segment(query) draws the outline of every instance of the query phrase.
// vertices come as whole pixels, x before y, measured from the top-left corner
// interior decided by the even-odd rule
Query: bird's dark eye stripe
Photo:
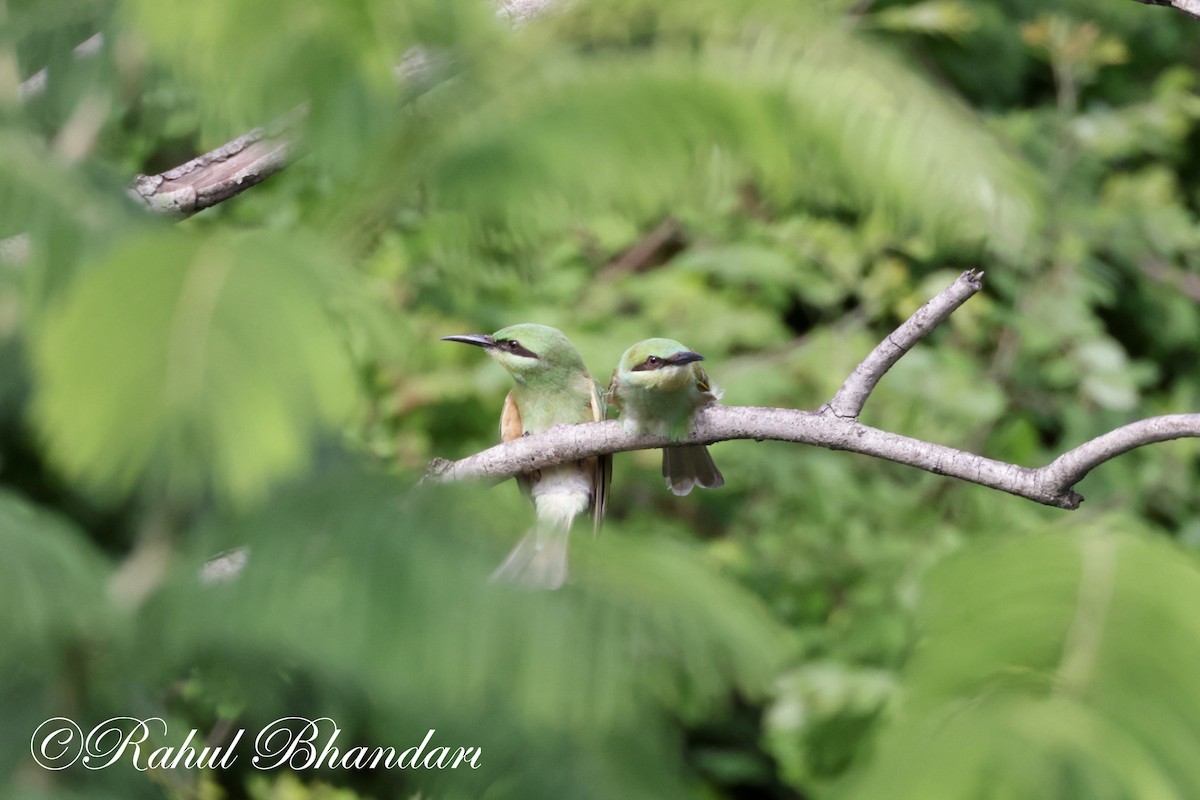
[[[513,354],[531,358],[539,358],[536,354],[521,345],[519,341],[514,339],[500,340],[497,344]]]
[[[653,355],[649,356],[642,362],[633,368],[633,371],[645,371],[654,370],[664,366],[665,363],[663,359],[657,356]]]

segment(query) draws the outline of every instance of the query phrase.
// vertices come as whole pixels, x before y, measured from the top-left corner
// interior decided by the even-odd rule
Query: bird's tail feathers
[[[717,488],[724,485],[724,478],[712,459],[705,445],[689,445],[685,446],[663,448],[662,470],[668,487],[675,495],[682,496],[689,494],[694,486],[705,488]]]
[[[531,589],[557,589],[565,583],[567,576],[568,544],[571,520],[543,519],[520,540],[504,561],[492,574],[491,581],[500,580],[515,583]]]

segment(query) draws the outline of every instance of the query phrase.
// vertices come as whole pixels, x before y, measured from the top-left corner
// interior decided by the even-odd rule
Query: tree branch
[[[174,216],[186,216],[218,204],[237,195],[282,170],[289,164],[295,142],[291,133],[307,113],[307,107],[302,107],[291,114],[262,128],[257,128],[211,151],[158,175],[136,175],[129,192],[145,204],[150,211]],[[517,25],[543,14],[552,7],[554,0],[495,0],[496,14]],[[418,46],[410,49],[395,70],[400,82],[410,81],[429,69],[429,50]],[[26,100],[45,91],[48,74],[43,68],[19,85],[20,99]],[[104,42],[103,34],[97,33],[74,48],[76,58],[87,58],[99,52]],[[19,248],[22,244],[15,242],[5,250]]]
[[[1136,2],[1147,4],[1173,7],[1181,11],[1194,17],[1200,18],[1200,0],[1136,0]]]
[[[129,192],[145,204],[149,210],[159,213],[186,216],[222,202],[263,181],[283,169],[289,162],[294,143],[291,133],[307,113],[307,107],[300,107],[291,114],[263,128],[258,128],[213,150],[161,174],[135,176]]]
[[[186,216],[218,204],[267,179],[288,165],[294,149],[294,132],[307,113],[307,107],[302,107],[264,127],[257,128],[183,164],[156,175],[136,175],[129,188],[130,194],[145,204],[150,211],[173,216]],[[0,259],[12,263],[24,261],[28,255],[28,235],[23,234],[0,241]],[[26,101],[45,92],[49,72],[43,68],[19,85],[20,100]],[[75,58],[88,58],[98,53],[104,45],[103,34],[97,33],[74,48]]]
[[[1200,437],[1200,414],[1180,414],[1156,417],[1133,423],[1084,443],[1040,468],[1025,467],[863,425],[856,418],[879,379],[899,358],[979,289],[982,273],[971,269],[919,310],[862,361],[831,402],[813,411],[757,407],[710,406],[697,412],[690,437],[676,442],[666,437],[628,434],[617,421],[562,426],[499,445],[455,462],[435,458],[430,464],[424,482],[446,482],[472,478],[501,479],[593,455],[670,446],[682,443],[705,444],[742,439],[786,441],[860,453],[975,483],[1054,507],[1075,510],[1084,500],[1072,487],[1098,465],[1142,445],[1185,437]]]
[[[1088,441],[1065,453],[1041,469],[1055,475],[1063,485],[1070,485],[1078,482],[1097,466],[1115,457],[1145,445],[1182,438],[1200,437],[1200,413],[1166,415],[1144,419],[1126,425]]]
[[[923,306],[884,340],[858,365],[827,406],[831,412],[840,417],[856,418],[861,412],[868,397],[884,374],[915,344],[982,288],[983,271],[967,270],[954,283]]]
[[[306,114],[306,107],[302,107],[266,127],[258,128],[188,162],[156,175],[137,175],[129,188],[130,195],[145,204],[150,211],[170,216],[184,217],[218,204],[265,180],[285,168],[290,162],[295,146],[295,130]],[[29,259],[30,239],[27,232],[0,240],[0,263],[21,264]]]

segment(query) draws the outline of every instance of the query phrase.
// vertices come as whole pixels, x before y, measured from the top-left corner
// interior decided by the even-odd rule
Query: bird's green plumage
[[[674,339],[654,338],[639,342],[625,351],[613,376],[609,392],[609,403],[614,411],[619,410],[623,427],[631,433],[664,435],[677,439],[687,437],[695,411],[716,401],[718,397],[699,362],[704,358]],[[723,477],[702,444],[664,449],[663,472],[669,488],[676,494],[687,494],[695,484],[709,489],[724,485]]]
[[[491,335],[465,335],[444,338],[484,347],[513,377],[515,384],[505,401],[501,417],[501,438],[506,441],[564,424],[575,424],[603,420],[606,414],[605,398],[600,388],[587,371],[581,356],[562,332],[544,325],[525,323],[505,328]],[[611,474],[611,456],[599,456],[544,468],[519,477],[519,483],[533,498],[539,523],[517,546],[497,571],[498,575],[545,588],[557,588],[566,578],[567,537],[574,518],[588,509],[592,510],[594,529],[598,530],[602,518]]]
[[[620,406],[623,425],[631,432],[664,435],[677,439],[688,435],[691,417],[695,410],[715,401],[706,373],[697,361],[690,361],[677,366],[671,365],[671,359],[692,351],[682,344],[671,339],[656,338],[644,340],[630,347],[623,355],[614,376],[610,392],[610,402]],[[647,364],[648,359],[660,359],[661,365]]]
[[[578,351],[561,331],[542,325],[526,323],[508,327],[491,335],[496,342],[517,342],[521,348],[536,354],[536,358],[520,355],[500,347],[488,351],[513,375],[516,385],[512,391],[513,399],[520,411],[525,433],[538,433],[560,424],[574,424],[594,421],[592,407],[593,391],[602,398],[598,385],[589,374]]]

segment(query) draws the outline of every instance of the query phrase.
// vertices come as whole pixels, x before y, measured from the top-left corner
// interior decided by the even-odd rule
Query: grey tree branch
[[[955,310],[982,288],[983,271],[970,270],[963,273],[954,283],[923,306],[884,340],[858,365],[827,406],[836,416],[854,418],[860,414],[868,397],[884,374],[910,349],[931,330],[945,320]]]
[[[172,216],[187,216],[225,201],[262,182],[287,166],[294,154],[296,129],[307,113],[307,107],[302,107],[264,127],[257,128],[185,163],[157,175],[136,175],[129,188],[130,195],[143,202],[149,211]],[[26,233],[0,240],[0,262],[21,263],[28,259],[29,238]],[[48,71],[43,68],[19,85],[20,100],[26,101],[44,92],[48,82]],[[103,46],[103,34],[98,33],[74,47],[75,58],[93,57]]]
[[[153,212],[176,217],[187,216],[220,203],[262,182],[286,167],[293,156],[295,148],[295,132],[307,111],[304,106],[266,127],[258,128],[211,151],[160,174],[136,176],[129,188],[130,194]],[[30,239],[27,232],[0,240],[0,263],[21,264],[29,259]]]
[[[258,128],[213,150],[161,174],[136,176],[130,188],[131,195],[143,202],[151,211],[171,215],[189,215],[222,202],[263,181],[281,170],[288,164],[294,148],[293,132],[308,111],[304,106],[266,127]]]
[[[1054,474],[1065,485],[1077,483],[1093,469],[1108,460],[1144,445],[1182,438],[1200,437],[1200,413],[1166,415],[1144,419],[1128,424],[1082,444],[1060,456],[1042,469]]]
[[[975,483],[1054,507],[1076,509],[1084,499],[1072,487],[1098,465],[1142,445],[1185,437],[1200,437],[1200,414],[1180,414],[1156,417],[1132,423],[1076,447],[1041,468],[1029,468],[863,425],[856,417],[879,379],[899,358],[979,289],[982,273],[971,269],[919,310],[861,362],[831,402],[813,411],[757,407],[711,406],[697,413],[690,436],[678,443],[666,437],[628,434],[617,421],[558,426],[548,431],[501,444],[455,462],[435,458],[424,480],[431,483],[476,478],[500,479],[592,455],[668,446],[681,443],[707,444],[742,439],[786,441],[860,453]]]
[[[138,175],[134,179],[129,191],[152,211],[174,216],[186,216],[223,202],[260,183],[286,167],[294,153],[295,129],[307,112],[306,106],[264,127],[256,129],[170,170],[156,175]],[[496,14],[518,25],[547,12],[555,0],[495,0]],[[412,47],[395,70],[399,81],[408,83],[429,70],[431,57],[428,48]],[[19,91],[22,101],[44,92],[49,74],[44,68],[20,84]],[[74,51],[76,57],[85,58],[98,53],[103,45],[103,34],[97,33],[77,46]],[[15,252],[23,244],[15,242],[3,250]]]
[[[1136,0],[1136,2],[1153,5],[1170,6],[1194,17],[1200,18],[1200,0]]]

